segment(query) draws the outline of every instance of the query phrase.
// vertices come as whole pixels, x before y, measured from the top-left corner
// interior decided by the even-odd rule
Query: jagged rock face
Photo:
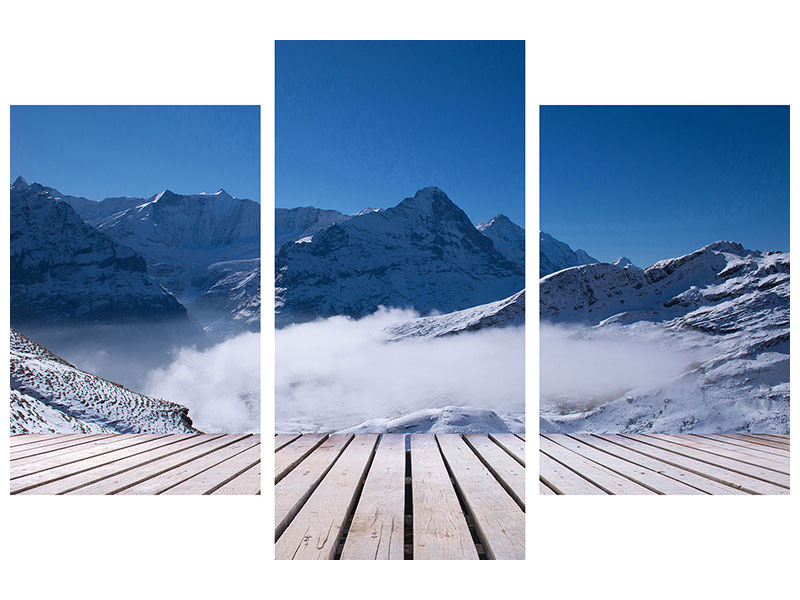
[[[284,243],[298,241],[332,225],[349,220],[353,215],[346,215],[335,210],[321,209],[309,206],[290,209],[275,208],[275,246],[276,252]],[[372,212],[369,208],[361,212]]]
[[[648,320],[673,321],[678,325],[715,333],[730,333],[756,321],[764,309],[779,313],[785,311],[788,319],[789,277],[789,253],[745,250],[739,243],[717,242],[684,256],[660,261],[642,271],[603,263],[579,266],[552,274],[540,280],[540,313],[543,319],[555,322],[573,322],[598,323],[615,315],[617,321],[644,318]]]
[[[190,305],[190,312],[209,324],[205,330],[221,338],[233,333],[243,331],[260,331],[260,258],[240,261],[230,261],[211,265],[208,270],[214,281],[198,299]],[[225,315],[221,319],[218,315]]]
[[[121,245],[85,223],[57,191],[37,184],[29,185],[20,178],[11,186],[11,323],[16,325],[27,324],[43,324],[58,325],[71,322],[123,322],[171,320],[186,320],[186,310],[175,298],[147,275],[145,259],[130,248]]]
[[[185,407],[174,403],[145,396],[81,370],[13,329],[10,334],[11,390],[10,433],[197,433]]]
[[[540,231],[540,272],[539,276],[542,277],[566,268],[587,264],[598,263],[597,259],[590,256],[584,251],[580,249],[574,250],[567,244],[556,239],[546,233]]]
[[[65,196],[64,200],[69,203],[85,222],[93,226],[97,226],[101,221],[115,214],[147,202],[147,199],[136,197],[110,197],[98,202],[81,197]]]
[[[439,188],[426,188],[392,208],[361,215],[319,231],[308,242],[283,245],[276,258],[276,322],[277,326],[333,315],[363,316],[372,313],[381,305],[389,307],[411,307],[423,312],[434,310],[449,312],[486,303],[509,296],[524,287],[524,270],[497,251],[491,240],[476,229],[465,214]]]
[[[476,228],[492,240],[496,249],[511,261],[520,266],[524,269],[525,261],[525,230],[514,223],[507,217],[501,214],[499,214],[485,223],[481,223]]]

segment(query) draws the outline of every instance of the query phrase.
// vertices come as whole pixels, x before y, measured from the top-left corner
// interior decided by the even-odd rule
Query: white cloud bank
[[[235,433],[256,432],[260,431],[260,342],[258,333],[245,333],[205,350],[186,348],[179,350],[170,364],[165,367],[151,371],[146,378],[143,393],[179,403],[189,408],[189,415],[196,428],[208,433]]]
[[[338,317],[292,326],[276,331],[276,431],[329,431],[351,427],[371,419],[386,419],[422,409],[461,406],[490,409],[502,415],[524,419],[524,332],[522,328],[486,330],[433,339],[412,339],[384,344],[385,327],[417,317],[412,311],[382,310],[360,320]]]

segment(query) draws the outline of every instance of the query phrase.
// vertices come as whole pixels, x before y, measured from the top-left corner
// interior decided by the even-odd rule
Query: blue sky
[[[385,208],[394,205],[423,187],[437,185],[477,223],[501,212],[524,227],[524,42],[280,42],[276,43],[276,206],[287,208],[310,205],[352,213],[367,207]]]
[[[660,259],[681,255],[717,240],[736,240],[748,248],[762,250],[789,250],[789,108],[784,106],[670,107],[544,107],[540,108],[540,229],[600,260],[611,261],[623,254],[643,268]]]
[[[94,106],[57,106],[51,107],[11,106],[11,177],[23,176],[29,183],[37,182],[53,187],[66,194],[83,196],[93,200],[125,195],[147,197],[166,188],[178,193],[213,192],[221,188],[238,197],[260,201],[260,108],[256,106],[225,107],[183,106],[146,107]]]

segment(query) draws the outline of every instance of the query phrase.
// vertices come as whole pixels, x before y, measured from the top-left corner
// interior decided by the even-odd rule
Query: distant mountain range
[[[121,197],[95,202],[84,198],[61,194],[58,190],[35,183],[30,185],[20,176],[11,187],[12,324],[60,325],[67,322],[92,324],[166,320],[191,320],[203,327],[214,338],[244,330],[258,330],[260,299],[260,206],[255,202],[234,198],[222,190],[212,194],[179,195],[167,190],[148,198]]]
[[[424,313],[432,311],[451,312],[506,298],[524,288],[524,230],[500,215],[478,230],[464,213],[438,188],[428,187],[386,210],[369,209],[353,216],[310,208],[276,212],[276,240],[284,240],[276,255],[276,322],[278,326],[335,315],[362,317],[375,311],[379,306],[413,308]]]
[[[576,332],[573,339],[601,341],[609,334],[635,340],[660,331],[659,338],[706,357],[698,363],[687,364],[684,373],[667,386],[621,390],[584,414],[544,412],[543,431],[642,432],[789,432],[789,329],[790,253],[749,250],[736,242],[719,241],[682,256],[666,259],[641,270],[622,257],[613,264],[594,262],[560,269],[539,280],[541,323],[555,323]]]

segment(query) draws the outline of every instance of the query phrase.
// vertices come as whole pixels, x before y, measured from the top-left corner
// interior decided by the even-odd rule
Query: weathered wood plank
[[[65,434],[51,433],[49,434],[12,434],[10,437],[10,445],[12,448],[23,445],[40,442],[44,440],[61,437],[65,435],[81,435],[79,434]]]
[[[230,456],[246,449],[255,444],[253,437],[245,434],[219,436],[205,443],[192,446],[153,462],[148,462],[70,492],[74,494],[121,494],[125,495],[144,494],[154,495],[161,493],[197,473],[218,464]]]
[[[715,481],[708,478],[653,458],[612,442],[596,435],[580,436],[584,442],[606,452],[673,478],[693,487],[707,494],[720,495],[728,495],[735,494],[748,495],[746,492]]]
[[[626,434],[604,434],[600,437],[628,447],[641,453],[714,480],[743,490],[753,494],[784,494],[789,492],[785,488],[754,478],[731,471],[725,468],[694,459],[683,454],[679,454],[652,444],[641,441],[642,436],[631,437]]]
[[[209,469],[196,474],[175,486],[166,490],[162,495],[207,495],[211,493],[237,477],[260,462],[261,450],[259,439],[259,443],[231,457]]]
[[[728,437],[743,440],[755,444],[781,450],[788,451],[790,446],[781,442],[766,439],[760,436],[749,434],[724,434]]]
[[[716,434],[697,434],[697,437],[710,440],[725,445],[730,448],[739,449],[743,448],[757,451],[773,457],[777,457],[785,460],[790,456],[789,451],[769,447],[752,443],[748,441],[739,440],[735,438],[730,438]]]
[[[259,460],[259,463],[253,466],[235,478],[213,492],[212,495],[255,495],[260,494],[261,488],[261,464]]]
[[[70,472],[56,480],[43,483],[20,492],[27,494],[64,494],[75,491],[80,488],[126,471],[144,464],[150,465],[154,462],[192,447],[209,443],[221,436],[221,434],[199,436],[191,435],[180,435],[177,441],[148,448],[144,451],[133,454],[129,453],[122,453],[114,459],[78,472]],[[143,449],[148,444],[142,444]]]
[[[347,447],[308,500],[278,539],[275,546],[275,560],[304,559],[332,559],[348,515],[351,511],[359,488],[366,474],[367,468],[378,438],[378,434],[359,434]]]
[[[556,493],[541,481],[539,483],[539,495],[556,495]]]
[[[657,435],[648,434],[640,436],[641,441],[677,453],[739,473],[753,477],[789,489],[789,476],[761,467],[754,466],[739,460],[731,459],[699,449],[695,449],[666,439]]]
[[[560,435],[557,440],[559,444],[583,456],[600,464],[624,477],[626,477],[659,494],[684,495],[703,495],[703,492],[680,481],[673,479],[654,470],[629,461],[587,444],[583,441],[586,436],[580,435]]]
[[[562,495],[607,495],[606,491],[595,485],[574,472],[544,453],[540,451],[540,478],[548,485]]]
[[[524,559],[525,551],[525,515],[523,511],[466,444],[459,435],[448,434],[436,436],[444,458],[462,495],[467,509],[473,517],[477,531],[488,557],[496,559]]]
[[[489,438],[491,439],[500,446],[514,458],[524,467],[525,465],[525,441],[512,434],[489,434]]]
[[[321,480],[337,459],[353,436],[349,434],[335,434],[330,436],[318,447],[299,465],[275,485],[275,537],[278,538]]]
[[[69,473],[87,469],[92,466],[109,462],[120,456],[128,455],[142,451],[142,446],[147,448],[159,445],[173,443],[180,439],[180,434],[144,434],[142,435],[120,435],[114,441],[90,447],[88,446],[72,452],[43,457],[29,457],[13,463],[11,470],[12,490],[14,481],[23,478],[27,478],[37,473],[41,474],[40,481],[48,480],[52,476],[51,471],[57,469],[62,473]]]
[[[303,460],[327,438],[327,434],[306,434],[280,449],[275,456],[275,483],[279,481]]]
[[[384,434],[381,438],[368,474],[346,538],[341,557],[342,560],[402,560],[404,556],[404,511],[405,489],[405,435],[395,434]]]
[[[20,443],[16,445],[12,443],[10,446],[10,456],[14,456],[20,453],[34,449],[42,448],[53,445],[60,445],[78,439],[85,439],[95,437],[87,434],[54,434],[54,436],[47,436],[40,439],[38,435],[32,437],[36,439],[26,441],[25,443]]]
[[[275,452],[277,452],[283,448],[297,439],[301,437],[301,434],[275,434]]]
[[[434,436],[427,434],[415,434],[410,437],[411,459],[413,523],[413,559],[418,560],[439,559],[443,560],[464,559],[473,559],[478,560],[479,556]]]
[[[525,507],[525,468],[502,448],[485,435],[479,434],[466,434],[463,439],[483,461],[485,465],[506,490],[524,510]]]
[[[730,458],[756,466],[762,467],[789,475],[789,466],[787,460],[782,460],[773,455],[747,449],[732,449],[722,444],[694,436],[688,436],[684,435],[665,435],[660,437],[688,447],[700,449],[715,455]]]
[[[102,444],[104,439],[107,443],[114,440],[114,434],[96,435],[84,435],[77,437],[73,437],[63,440],[48,440],[40,444],[26,445],[12,452],[10,456],[12,463],[21,459],[36,456],[41,456],[53,452],[65,453],[70,452],[80,446],[91,444],[97,446]]]
[[[617,495],[654,494],[652,490],[584,457],[577,453],[562,446],[555,441],[560,436],[552,435],[541,435],[540,440],[540,450],[558,462],[566,466],[609,494]]]

